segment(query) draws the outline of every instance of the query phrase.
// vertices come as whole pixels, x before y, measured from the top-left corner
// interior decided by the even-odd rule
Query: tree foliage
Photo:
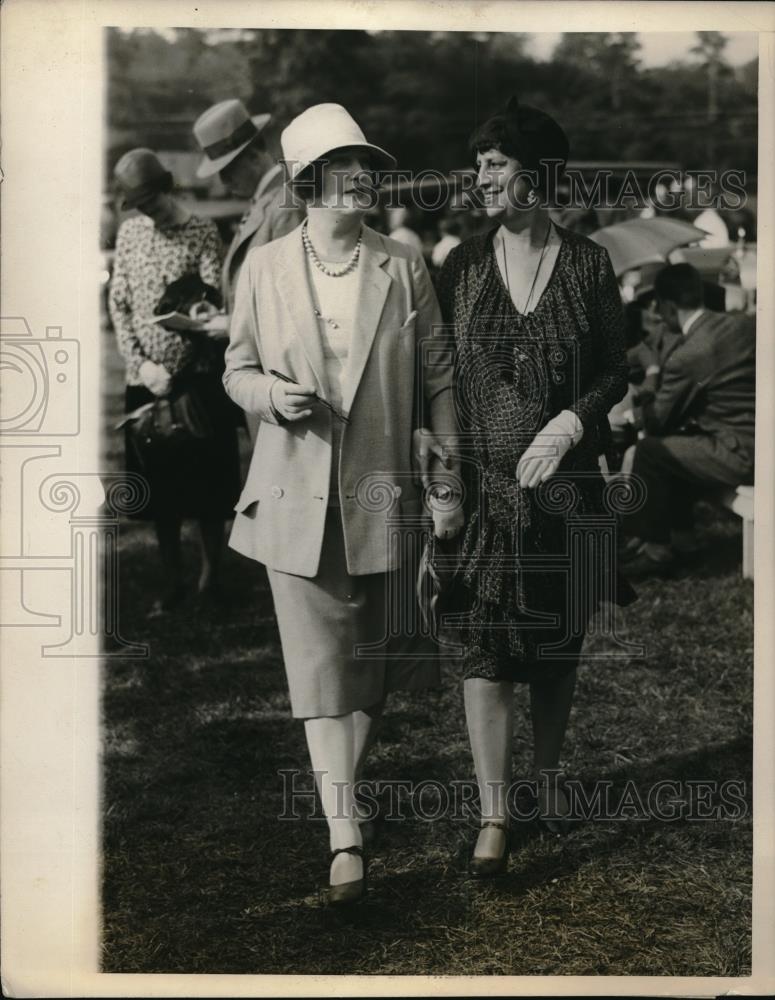
[[[241,97],[253,112],[271,110],[280,125],[311,104],[329,100],[345,104],[372,140],[394,151],[402,168],[454,170],[467,165],[467,138],[476,125],[501,108],[511,93],[556,115],[569,134],[574,160],[670,160],[689,168],[739,168],[755,173],[757,124],[756,61],[734,72],[724,60],[725,35],[702,31],[686,60],[655,69],[641,66],[637,35],[624,33],[565,33],[548,61],[532,57],[525,35],[481,32],[380,32],[321,30],[200,31],[184,28],[162,35],[150,30],[107,30],[110,157],[132,144],[171,149],[194,149],[190,125],[208,105],[228,97]]]

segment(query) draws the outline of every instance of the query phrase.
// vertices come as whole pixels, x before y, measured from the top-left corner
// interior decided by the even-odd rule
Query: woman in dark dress
[[[180,602],[185,593],[181,576],[180,541],[182,519],[195,518],[199,523],[202,561],[198,585],[199,604],[207,605],[217,597],[217,573],[224,542],[224,521],[231,516],[241,487],[235,411],[221,384],[225,338],[219,342],[204,332],[187,333],[171,329],[154,320],[154,313],[171,284],[189,276],[198,276],[203,284],[216,291],[220,283],[222,245],[215,223],[192,214],[171,195],[172,179],[152,151],[140,148],[128,152],[118,162],[113,173],[123,194],[123,208],[135,208],[139,214],[127,218],[119,228],[109,302],[110,315],[126,369],[125,409],[128,414],[183,384],[197,395],[214,433],[210,439],[155,456],[138,456],[128,424],[125,443],[127,471],[144,476],[149,490],[148,502],[136,516],[154,521],[164,572],[163,589],[150,614],[164,613]]]
[[[612,522],[598,459],[609,441],[606,415],[628,387],[619,290],[605,249],[553,224],[543,204],[569,154],[563,129],[545,113],[520,105],[512,98],[506,110],[483,125],[471,139],[486,213],[499,227],[465,242],[450,252],[439,278],[439,297],[445,320],[454,326],[457,349],[456,395],[464,473],[466,528],[459,548],[468,616],[462,630],[465,710],[481,799],[482,825],[471,863],[471,873],[482,877],[505,870],[508,854],[508,789],[510,785],[514,682],[529,682],[539,809],[559,829],[569,807],[561,787],[539,780],[557,768],[571,706],[586,621],[602,599],[628,604],[635,595],[606,556],[611,548],[587,532],[581,545],[569,540],[574,528]]]

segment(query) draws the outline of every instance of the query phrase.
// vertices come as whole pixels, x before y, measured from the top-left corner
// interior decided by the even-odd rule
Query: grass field
[[[752,586],[740,578],[740,528],[731,516],[703,507],[700,521],[709,552],[699,565],[667,582],[650,581],[639,585],[640,600],[618,617],[622,636],[647,644],[645,659],[590,662],[582,667],[563,760],[567,775],[584,783],[607,780],[615,802],[634,784],[643,796],[657,781],[676,781],[676,804],[695,794],[691,782],[744,782],[746,807],[738,818],[666,821],[647,816],[582,823],[564,839],[549,838],[528,822],[516,830],[509,874],[486,885],[467,878],[466,863],[476,828],[475,820],[410,818],[387,824],[370,860],[368,900],[344,914],[320,905],[328,869],[325,822],[313,816],[285,823],[282,769],[307,768],[302,725],[290,718],[276,624],[263,568],[229,551],[224,568],[229,611],[202,617],[189,606],[164,620],[146,618],[159,576],[150,528],[126,521],[121,527],[121,630],[126,639],[150,643],[150,659],[108,659],[104,669],[103,968],[105,972],[448,974],[510,974],[740,976],[750,973],[751,844]],[[472,778],[459,679],[451,662],[438,692],[392,700],[368,779],[457,781]],[[106,422],[111,427],[121,409],[122,369],[105,334]],[[531,754],[525,689],[519,688],[513,775],[527,776]],[[120,469],[122,443],[113,432],[105,440],[104,466]],[[195,580],[196,543],[187,532],[185,552],[191,581]],[[602,653],[602,638],[590,647]]]

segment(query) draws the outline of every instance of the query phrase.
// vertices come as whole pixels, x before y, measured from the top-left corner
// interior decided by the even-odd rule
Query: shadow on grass
[[[152,655],[145,661],[111,659],[104,667],[104,969],[111,972],[445,974],[624,974],[743,975],[750,960],[750,819],[661,822],[655,818],[589,821],[558,841],[528,822],[515,829],[509,873],[482,885],[466,875],[476,828],[475,819],[385,823],[381,840],[370,856],[368,901],[342,914],[322,905],[328,862],[326,824],[306,814],[297,823],[277,820],[287,803],[280,770],[308,768],[302,725],[290,720],[285,675],[264,570],[228,552],[225,560],[226,610],[203,616],[191,605],[166,620],[145,619],[157,578],[148,526],[132,524],[122,536],[122,628],[126,637],[149,642]],[[739,529],[733,522],[707,517],[711,550],[701,567],[672,582],[650,582],[624,620],[629,637],[650,636],[647,660],[584,665],[568,744],[569,774],[577,773],[589,798],[595,781],[608,782],[611,797],[618,802],[631,780],[643,792],[657,781],[750,781],[750,587],[739,580]],[[453,664],[440,691],[393,698],[367,777],[375,781],[469,780],[471,769],[459,684]],[[518,726],[515,741],[515,775],[530,773],[530,740]],[[197,548],[190,532],[183,548],[189,578],[196,576]]]

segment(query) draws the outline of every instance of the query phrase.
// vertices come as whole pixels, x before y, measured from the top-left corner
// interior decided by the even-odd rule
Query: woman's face
[[[531,186],[526,176],[520,176],[523,169],[520,161],[503,153],[495,147],[477,154],[476,160],[477,172],[477,183],[482,197],[484,210],[488,218],[494,218],[511,215],[528,207],[527,198]]]
[[[337,150],[328,154],[322,167],[320,196],[316,201],[316,207],[335,209],[340,212],[350,213],[363,213],[374,206],[375,188],[371,162],[367,154],[360,148]]]
[[[176,216],[174,199],[167,193],[159,193],[137,205],[137,210],[152,220],[157,229],[173,224]]]

